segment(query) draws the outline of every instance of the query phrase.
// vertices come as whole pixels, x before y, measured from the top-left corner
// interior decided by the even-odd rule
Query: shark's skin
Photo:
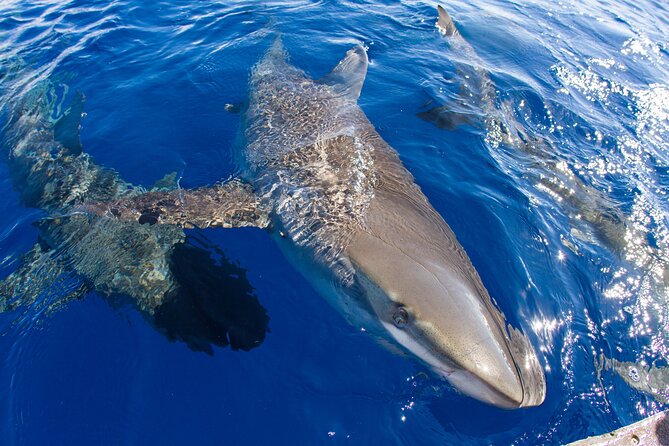
[[[544,373],[528,339],[517,330],[507,326],[503,315],[493,304],[475,269],[443,218],[432,207],[401,162],[396,152],[381,138],[357,103],[368,66],[367,52],[361,47],[352,48],[331,73],[316,82],[288,61],[279,39],[251,72],[249,105],[244,115],[246,146],[244,153],[246,179],[270,213],[272,231],[287,256],[324,296],[353,323],[377,329],[380,334],[397,342],[464,393],[492,405],[507,408],[541,405],[546,394]],[[217,208],[187,206],[188,196],[174,206],[184,220],[200,221],[217,212]],[[136,218],[145,211],[132,200],[116,200],[112,205],[116,210],[115,218]],[[155,222],[172,221],[170,206],[164,206],[166,195],[153,198],[162,203]],[[101,202],[89,207],[109,215]],[[157,209],[144,201],[145,209]],[[192,215],[183,214],[187,207]]]

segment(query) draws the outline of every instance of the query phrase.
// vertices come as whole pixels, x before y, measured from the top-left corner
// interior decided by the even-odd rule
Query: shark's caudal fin
[[[441,5],[438,5],[438,20],[436,24],[437,27],[443,35],[448,36],[458,36],[459,33],[448,13],[446,11]]]
[[[159,191],[149,192],[145,194],[106,202],[94,202],[85,204],[83,208],[88,212],[122,221],[136,221],[142,224],[165,224],[188,228],[197,227],[202,229],[210,227],[256,227],[265,228],[269,226],[269,212],[249,185],[238,180],[233,180],[226,183],[204,188],[195,189]]]
[[[338,94],[356,101],[359,98],[366,75],[369,61],[366,50],[362,46],[358,45],[349,50],[344,58],[333,68],[331,72],[319,80],[321,83],[332,86]]]
[[[85,97],[81,92],[78,91],[70,106],[56,122],[53,127],[54,135],[54,139],[60,143],[69,155],[76,156],[82,154],[82,147],[80,141],[80,122],[83,112]]]

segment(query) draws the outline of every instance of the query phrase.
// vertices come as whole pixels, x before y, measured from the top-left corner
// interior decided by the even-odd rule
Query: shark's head
[[[393,203],[379,203],[389,199],[376,196],[369,211],[368,230],[356,234],[347,251],[356,271],[356,280],[371,309],[394,340],[424,362],[461,392],[489,404],[504,408],[536,406],[543,402],[545,394],[545,380],[543,371],[527,338],[514,329],[507,333],[503,316],[494,306],[471,263],[446,224],[426,201],[418,206],[401,196],[393,196]]]

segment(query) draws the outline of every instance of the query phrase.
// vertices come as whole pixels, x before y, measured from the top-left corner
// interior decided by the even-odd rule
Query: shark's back
[[[431,225],[426,231],[446,231],[443,238],[450,240],[447,249],[459,251],[458,260],[467,258],[454,235],[426,199],[395,151],[380,136],[357,103],[358,91],[351,93],[347,87],[338,88],[345,80],[327,81],[332,73],[322,80],[314,80],[288,62],[279,41],[253,69],[249,106],[246,116],[246,159],[253,173],[257,191],[271,203],[278,218],[277,223],[297,245],[307,247],[316,254],[317,260],[339,269],[340,276],[345,282],[353,272],[347,259],[340,255],[358,232],[373,232],[369,218],[395,222],[400,215],[399,204],[404,203]],[[396,204],[370,214],[370,204],[376,195],[393,200]],[[338,66],[347,65],[346,60],[360,57],[353,49]],[[395,234],[375,234],[391,242]],[[469,270],[472,264],[464,260],[461,268]],[[361,83],[359,75],[354,81]]]
[[[338,96],[331,86],[311,79],[301,70],[290,64],[278,39],[264,57],[254,68],[251,76],[249,105],[245,115],[246,125],[245,135],[247,144],[245,154],[247,162],[252,170],[263,169],[286,153],[293,152],[322,140],[342,134],[342,129],[346,124],[342,119],[349,118],[351,107],[358,108],[355,102],[344,96]]]
[[[250,84],[251,89],[248,109],[246,113],[246,161],[258,193],[271,203],[277,219],[276,223],[298,245],[309,249],[320,263],[339,271],[339,275],[344,281],[353,272],[340,255],[353,233],[363,228],[367,208],[374,193],[377,178],[373,155],[374,147],[368,137],[380,138],[356,102],[360,90],[341,90],[341,82],[328,83],[330,79],[338,74],[337,68],[329,75],[318,81],[309,78],[304,72],[289,64],[278,40],[264,58],[254,67]],[[363,80],[366,70],[366,55],[363,50],[355,48],[342,62],[364,56]]]

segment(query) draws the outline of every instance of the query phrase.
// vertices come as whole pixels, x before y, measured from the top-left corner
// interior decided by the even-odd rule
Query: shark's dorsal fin
[[[369,61],[366,50],[361,45],[357,45],[348,51],[345,57],[333,68],[331,72],[319,80],[320,83],[332,86],[339,95],[355,100],[359,98],[360,94],[366,75]]]
[[[448,13],[446,11],[441,5],[437,5],[438,13],[438,20],[436,25],[443,35],[448,36],[454,36],[459,35],[459,33]]]
[[[73,156],[79,156],[82,152],[82,147],[80,141],[80,122],[83,112],[85,97],[81,92],[77,92],[69,107],[56,122],[53,127],[54,135],[54,139],[59,142],[67,153]]]

